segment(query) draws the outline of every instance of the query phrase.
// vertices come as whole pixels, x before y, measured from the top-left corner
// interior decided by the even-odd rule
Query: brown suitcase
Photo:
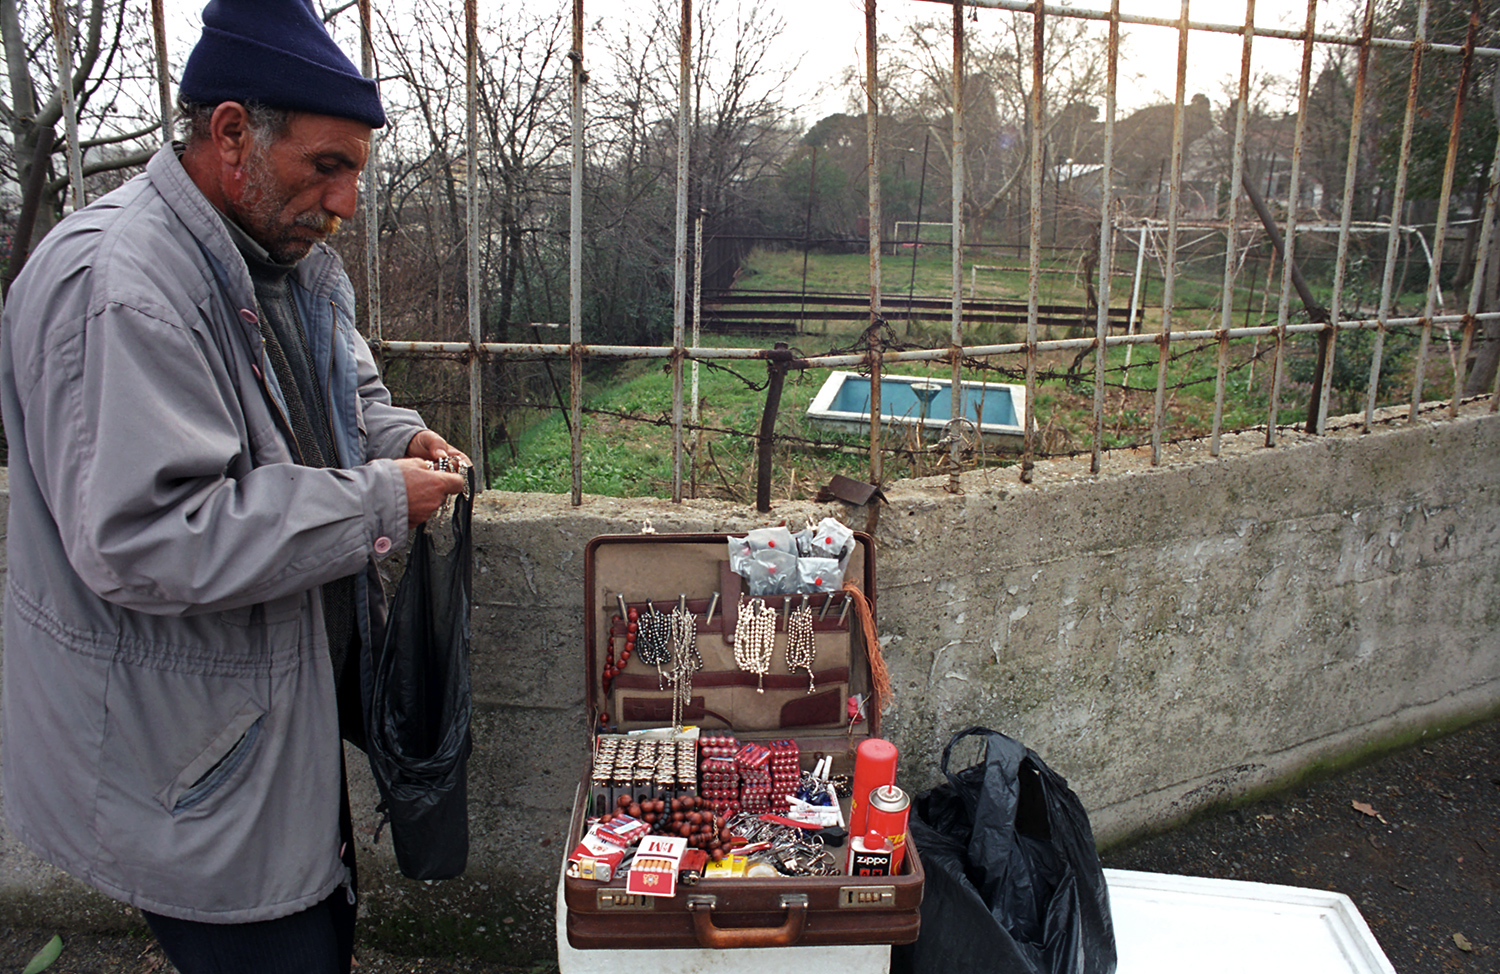
[[[803,770],[831,754],[834,774],[852,775],[855,749],[867,737],[879,735],[880,701],[874,700],[870,668],[857,610],[844,611],[845,593],[812,595],[816,648],[811,694],[806,672],[789,673],[784,661],[784,599],[796,607],[803,596],[765,596],[766,603],[779,610],[773,668],[762,678],[764,693],[756,693],[757,676],[736,666],[732,643],[743,580],[729,568],[726,534],[639,535],[596,536],[585,548],[586,646],[590,727],[600,729],[602,714],[621,732],[672,724],[673,694],[652,667],[632,660],[604,692],[603,680],[607,643],[621,646],[620,603],[643,610],[648,601],[666,612],[684,596],[697,621],[697,644],[705,666],[692,677],[692,696],[683,711],[683,724],[700,726],[705,734],[732,733],[742,742],[796,741]],[[628,894],[623,874],[606,883],[567,876],[565,860],[563,885],[568,943],[575,948],[728,948],[911,943],[919,934],[923,873],[917,850],[909,844],[897,876],[782,876],[759,878],[706,878],[669,898]],[[586,820],[611,804],[586,771],[575,802],[565,858],[583,835]],[[857,533],[844,578],[856,582],[874,608],[875,568],[870,536]],[[865,694],[867,719],[851,724],[846,715],[846,701],[851,694]],[[843,860],[848,846],[833,851]]]

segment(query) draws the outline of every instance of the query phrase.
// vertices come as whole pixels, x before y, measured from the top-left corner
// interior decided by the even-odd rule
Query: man
[[[340,731],[361,740],[358,658],[379,634],[383,603],[374,564],[463,486],[463,476],[433,468],[465,459],[410,411],[394,407],[354,326],[352,285],[323,239],[352,214],[372,130],[386,122],[374,84],[358,73],[303,0],[212,0],[180,85],[188,144],[162,147],[142,175],[59,224],[40,245],[11,292],[0,331],[0,399],[10,450],[11,503],[4,627],[4,798],[13,830],[46,860],[141,910],[180,972],[350,970],[355,893]]]

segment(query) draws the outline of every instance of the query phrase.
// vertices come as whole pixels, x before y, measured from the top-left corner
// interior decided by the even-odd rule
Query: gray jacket
[[[406,494],[396,459],[423,425],[416,413],[394,407],[353,321],[353,290],[336,254],[320,245],[295,270],[297,300],[319,374],[326,376],[341,470],[294,465],[274,374],[265,362],[249,274],[221,220],[167,145],[150,160],[146,173],[59,224],[40,245],[11,292],[0,328],[0,399],[9,446],[11,504],[4,624],[3,718],[5,807],[15,832],[45,859],[118,899],[163,915],[212,922],[245,922],[287,915],[327,897],[347,876],[337,856],[340,754],[333,678],[317,585],[367,569],[407,536]],[[378,586],[361,585],[359,622],[367,641],[380,610]]]

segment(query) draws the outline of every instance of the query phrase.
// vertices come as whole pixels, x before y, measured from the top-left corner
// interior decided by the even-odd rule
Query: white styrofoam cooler
[[[1119,974],[1396,974],[1351,899],[1341,893],[1251,882],[1105,869],[1118,953]],[[889,970],[889,946],[803,947],[732,950],[576,950],[567,943],[561,883],[558,890],[558,959],[560,974],[701,974],[765,974],[769,962],[778,970],[838,970],[844,973],[883,974]]]
[[[1224,974],[1396,974],[1353,902],[1341,893],[1241,881],[1105,869],[1119,960],[1117,974],[1183,974],[1209,971]]]

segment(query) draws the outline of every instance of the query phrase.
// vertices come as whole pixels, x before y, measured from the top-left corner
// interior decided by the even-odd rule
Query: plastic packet
[[[829,592],[841,590],[843,581],[843,567],[837,559],[822,557],[806,557],[798,560],[799,583],[797,591],[804,593]]]
[[[743,537],[728,537],[727,544],[731,569],[746,580],[746,592],[752,596],[793,593],[797,590],[798,578],[796,544],[788,528],[781,526],[753,530]]]
[[[756,552],[768,549],[795,554],[796,550],[791,533],[785,526],[758,528],[751,531],[742,539],[730,539],[734,540],[742,540],[751,550]]]
[[[735,567],[735,559],[731,557],[731,564],[735,571],[745,579],[747,593],[751,596],[759,596],[794,593],[799,583],[798,560],[790,551],[767,548],[739,560],[739,565]]]
[[[837,559],[842,563],[846,563],[848,555],[853,551],[854,537],[852,529],[832,517],[822,519],[812,530],[810,542],[811,556]]]

